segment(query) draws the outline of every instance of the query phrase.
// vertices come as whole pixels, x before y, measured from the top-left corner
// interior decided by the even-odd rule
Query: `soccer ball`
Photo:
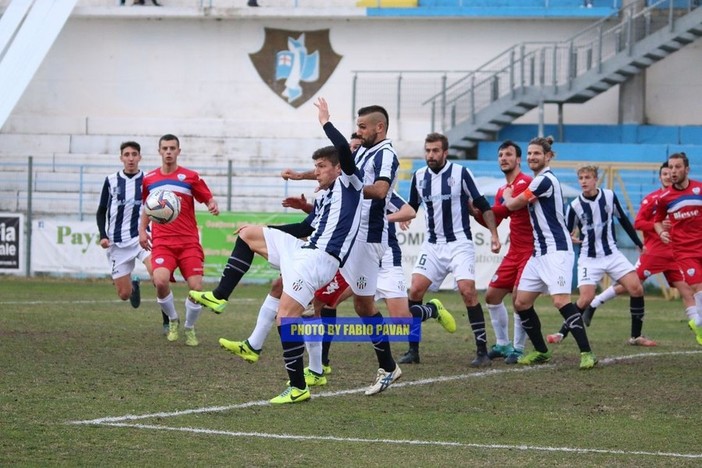
[[[174,192],[167,190],[159,190],[149,194],[144,206],[144,210],[148,217],[154,222],[161,224],[166,224],[172,222],[178,217],[181,208],[180,199]]]

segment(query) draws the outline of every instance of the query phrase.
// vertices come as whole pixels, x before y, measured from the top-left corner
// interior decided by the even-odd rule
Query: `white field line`
[[[467,443],[448,441],[433,441],[390,439],[370,439],[349,437],[321,436],[308,436],[293,434],[277,434],[253,432],[237,432],[185,427],[172,427],[153,425],[117,423],[106,423],[107,426],[166,431],[176,431],[194,434],[203,434],[233,437],[254,437],[268,439],[282,439],[288,441],[304,441],[308,440],[355,443],[371,443],[424,446],[443,446],[467,448],[532,451],[557,452],[587,454],[623,455],[632,456],[654,456],[670,458],[702,459],[702,454],[691,454],[664,452],[635,451],[565,447],[534,446],[528,445],[488,444]]]
[[[665,457],[669,458],[702,459],[702,453],[693,453],[689,454],[669,452],[635,451],[522,445],[466,443],[451,441],[430,441],[391,439],[370,439],[321,435],[309,436],[290,434],[279,434],[252,432],[238,432],[185,427],[174,427],[145,424],[136,424],[124,422],[146,419],[175,417],[193,414],[228,411],[257,406],[269,406],[268,400],[258,400],[232,405],[200,408],[171,412],[153,413],[138,415],[110,416],[96,419],[70,421],[66,424],[79,425],[96,425],[165,431],[172,431],[233,437],[252,437],[303,441],[307,440],[358,443],[374,443],[403,445],[444,446],[486,449],[555,452],[570,453]],[[521,367],[506,369],[495,369],[467,374],[429,378],[412,381],[399,382],[391,386],[394,388],[422,385],[451,381],[485,377],[501,374],[527,372],[543,369],[550,369],[556,366],[551,364],[531,367]],[[702,351],[679,351],[681,352],[645,353],[600,359],[599,365],[609,365],[620,361],[663,356],[702,354]],[[340,396],[364,392],[366,387],[330,392],[321,392],[313,395],[312,399]]]
[[[111,416],[94,419],[69,421],[68,424],[104,424],[155,418],[179,417],[185,415],[227,411],[252,407],[269,405],[269,400],[257,400],[232,405],[209,407],[204,407],[171,412],[150,413],[138,415]],[[527,367],[515,367],[507,369],[493,369],[474,373],[449,376],[441,376],[417,380],[394,383],[391,388],[397,388],[476,378],[511,373],[529,372],[544,369],[550,369],[556,366],[552,364]],[[600,359],[599,365],[606,365],[625,360],[653,357],[702,354],[702,350],[698,351],[688,351],[653,353],[644,353]],[[367,387],[327,392],[314,393],[311,399],[341,396],[365,392]]]

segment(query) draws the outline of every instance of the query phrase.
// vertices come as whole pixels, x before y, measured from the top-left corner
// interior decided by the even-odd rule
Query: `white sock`
[[[305,341],[305,346],[308,354],[309,364],[309,369],[314,372],[320,375],[323,374],[322,359],[322,343],[319,341]]]
[[[510,343],[508,330],[509,322],[507,309],[502,302],[494,305],[490,304],[486,304],[488,309],[496,339],[496,344],[502,346],[507,345]]]
[[[601,293],[594,298],[590,305],[592,308],[596,308],[608,301],[616,297],[616,293],[613,285],[606,289]]]
[[[697,311],[697,307],[695,306],[690,306],[685,309],[685,313],[689,321],[691,319],[696,319],[698,314]]]
[[[194,303],[188,298],[186,298],[185,302],[186,316],[184,328],[194,328],[195,323],[200,315],[202,309],[201,305]]]
[[[171,291],[168,296],[162,299],[157,297],[157,302],[158,302],[163,312],[169,317],[170,321],[178,320],[178,315],[174,303],[174,297],[172,291]]]
[[[269,295],[268,294],[260,308],[256,324],[254,329],[248,339],[249,345],[256,350],[262,350],[265,340],[274,324],[280,300]]]
[[[702,327],[702,314],[699,312],[702,311],[702,291],[695,293],[693,297],[694,297],[697,311],[697,315],[695,318],[695,323],[697,327]]]
[[[527,337],[527,335],[523,329],[519,315],[515,313],[514,316],[514,337],[513,346],[515,350],[524,351]]]

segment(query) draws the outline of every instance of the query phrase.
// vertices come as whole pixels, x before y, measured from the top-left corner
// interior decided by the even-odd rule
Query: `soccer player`
[[[453,273],[466,308],[477,346],[477,356],[470,364],[474,367],[489,365],[484,315],[475,290],[475,255],[470,226],[469,211],[469,199],[482,212],[486,224],[491,233],[491,250],[497,254],[501,247],[494,216],[487,201],[477,188],[472,173],[466,168],[448,161],[448,139],[440,133],[431,133],[426,136],[424,147],[427,166],[416,171],[412,178],[409,203],[416,211],[423,204],[427,231],[421,251],[412,273],[409,297],[410,305],[420,305],[427,290],[434,284],[437,288],[449,273]],[[419,342],[412,342],[402,361],[419,362]],[[426,314],[420,318],[426,320]]]
[[[549,293],[554,304],[568,324],[581,353],[580,369],[590,369],[596,365],[597,359],[591,350],[581,315],[571,300],[572,274],[574,255],[570,234],[566,227],[563,209],[563,197],[560,183],[548,166],[554,155],[552,148],[553,138],[537,137],[529,142],[527,153],[527,162],[534,174],[534,178],[527,189],[515,197],[511,188],[503,190],[504,205],[512,212],[528,206],[533,229],[534,247],[533,256],[528,260],[518,284],[514,305],[520,317],[522,326],[529,337],[535,350],[518,358],[518,364],[530,365],[548,362],[552,355],[544,339],[539,318],[534,308],[535,299],[542,293]]]
[[[298,319],[314,296],[315,291],[330,281],[338,269],[345,266],[357,237],[362,211],[362,196],[364,188],[361,172],[354,163],[348,142],[331,123],[327,103],[322,97],[316,102],[319,120],[334,146],[317,150],[314,155],[315,171],[320,188],[326,190],[322,197],[315,200],[315,210],[301,223],[275,229],[256,226],[246,226],[242,228],[219,284],[214,291],[203,293],[191,291],[191,297],[209,307],[223,309],[227,299],[250,266],[254,252],[267,258],[271,265],[280,267],[283,280],[283,290],[277,315],[285,365],[289,378],[289,388],[271,400],[272,405],[302,402],[310,398],[309,388],[305,381],[302,356],[305,343],[291,334],[293,325],[288,319]],[[387,341],[382,336],[373,342],[380,366],[375,381],[365,393],[371,395],[381,392],[401,376],[401,370],[392,359]]]
[[[510,341],[508,329],[509,325],[508,311],[503,302],[505,296],[511,293],[514,301],[516,289],[523,270],[533,251],[532,229],[527,206],[511,213],[504,205],[503,193],[506,188],[511,188],[513,197],[521,194],[528,186],[533,178],[521,171],[521,148],[514,142],[507,140],[502,143],[498,149],[498,163],[507,183],[498,189],[492,209],[498,226],[505,218],[509,217],[510,242],[508,251],[498,267],[489,284],[485,296],[486,305],[489,312],[497,343],[492,346],[487,355],[490,359],[505,358],[505,364],[515,364],[524,351],[526,338],[519,316],[514,312],[514,333],[513,346]],[[485,226],[480,210],[471,211],[478,222]]]
[[[676,288],[681,296],[688,320],[696,318],[697,314],[692,289],[684,280],[683,274],[677,266],[670,245],[664,244],[654,229],[654,220],[658,198],[671,183],[670,171],[667,160],[659,167],[659,179],[662,187],[644,196],[634,222],[634,228],[642,232],[644,237],[644,248],[635,266],[638,277],[642,282],[653,275],[663,273],[669,286]],[[596,296],[583,313],[583,320],[588,327],[597,308],[609,300],[626,291],[619,283],[615,283]],[[664,225],[669,226],[669,221],[664,221]]]
[[[178,158],[181,152],[179,139],[175,135],[165,134],[159,140],[159,152],[162,162],[161,167],[146,174],[143,181],[142,200],[146,200],[150,192],[161,189],[166,189],[175,193],[181,200],[181,212],[175,220],[167,224],[151,223],[151,234],[146,230],[150,220],[146,214],[142,212],[139,230],[140,246],[151,251],[152,277],[156,288],[157,300],[162,310],[169,318],[169,329],[166,340],[173,342],[179,338],[179,319],[170,285],[175,269],[178,268],[191,290],[201,290],[204,261],[204,254],[199,238],[194,206],[196,201],[207,205],[208,211],[214,215],[219,215],[218,204],[207,185],[197,172],[178,165]],[[186,297],[184,333],[187,346],[198,346],[198,342],[194,327],[202,307]]]
[[[671,154],[668,158],[668,163],[671,173],[672,185],[662,192],[658,200],[654,223],[654,228],[663,243],[671,246],[675,260],[683,273],[685,282],[693,289],[697,315],[688,321],[688,325],[695,334],[697,343],[702,345],[702,254],[700,250],[702,243],[702,183],[689,178],[689,160],[684,152]]]
[[[576,305],[580,311],[584,310],[591,302],[595,295],[597,283],[601,281],[604,275],[608,275],[616,282],[622,285],[630,297],[631,334],[627,344],[647,347],[656,346],[656,342],[641,335],[644,315],[644,292],[642,284],[635,272],[635,268],[617,247],[614,226],[615,217],[637,247],[642,250],[643,246],[632,225],[621,206],[615,193],[608,189],[598,189],[598,166],[584,165],[577,170],[578,181],[583,192],[568,206],[566,225],[570,232],[579,231],[578,241],[582,243],[577,268],[579,295]],[[558,343],[569,333],[565,322],[560,332],[547,336],[548,343]]]
[[[142,200],[141,196],[143,173],[138,167],[141,160],[140,144],[134,141],[125,141],[120,146],[120,159],[123,164],[123,169],[106,177],[104,182],[96,216],[100,237],[100,246],[107,251],[107,256],[111,266],[111,273],[117,293],[122,301],[129,299],[133,308],[138,308],[141,303],[139,278],[130,279],[137,259],[143,262],[150,275],[152,271],[149,252],[140,246],[138,229]],[[164,324],[168,324],[166,316]]]

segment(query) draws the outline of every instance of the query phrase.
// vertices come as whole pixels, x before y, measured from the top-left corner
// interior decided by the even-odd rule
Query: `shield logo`
[[[329,29],[313,31],[296,31],[268,28],[264,28],[265,34],[264,44],[258,52],[250,54],[250,58],[260,77],[275,94],[292,106],[296,108],[305,103],[317,93],[333,73],[342,57],[333,51],[329,38]]]

